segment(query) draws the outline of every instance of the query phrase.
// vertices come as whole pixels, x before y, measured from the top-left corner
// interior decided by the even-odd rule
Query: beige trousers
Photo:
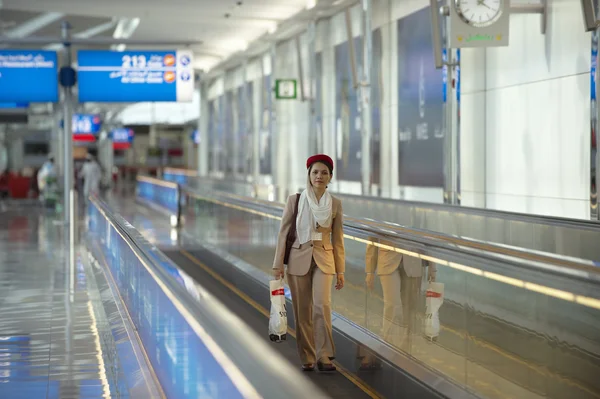
[[[410,351],[410,344],[412,335],[419,334],[420,328],[417,317],[421,295],[420,292],[422,277],[408,277],[403,267],[399,267],[393,274],[379,276],[382,288],[384,304],[383,309],[383,320],[382,337],[389,343],[406,351]]]
[[[302,364],[314,364],[318,360],[326,361],[327,359],[335,356],[335,350],[332,333],[331,308],[331,294],[334,275],[324,274],[318,267],[313,259],[308,273],[302,276],[288,275],[288,284],[292,295],[293,311],[296,324],[296,337],[299,356]]]

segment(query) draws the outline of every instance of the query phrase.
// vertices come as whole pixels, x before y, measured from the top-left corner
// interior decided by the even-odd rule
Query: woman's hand
[[[282,269],[272,269],[272,274],[275,279],[282,279],[284,276],[284,270]]]
[[[345,277],[344,279],[344,274],[337,274],[337,278],[336,287],[335,285],[336,290],[340,290],[344,287]]]
[[[428,269],[428,282],[434,282],[436,281],[436,277],[437,271],[435,268],[432,268],[431,265]]]
[[[368,273],[366,276],[365,282],[369,290],[372,290],[374,286],[374,274],[372,273]]]

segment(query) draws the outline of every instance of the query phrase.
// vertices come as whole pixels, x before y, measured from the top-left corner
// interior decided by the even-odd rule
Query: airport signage
[[[297,81],[293,79],[277,79],[275,82],[275,89],[276,99],[297,99]]]
[[[78,55],[78,89],[80,102],[191,102],[195,90],[193,60],[193,53],[187,50],[177,51],[129,51],[123,52],[111,51],[79,50]]]
[[[101,129],[102,123],[99,115],[91,114],[73,114],[72,119],[72,133],[74,141],[84,141],[88,142],[95,141],[97,136]],[[64,121],[61,119],[61,129],[64,125]]]
[[[134,138],[135,134],[133,129],[127,128],[118,128],[110,132],[110,137],[113,142],[113,149],[118,150],[124,150],[130,148]]]
[[[58,79],[57,56],[56,52],[37,50],[17,50],[1,49],[0,54],[0,102],[9,103],[52,102],[57,102],[59,98],[58,92]]]
[[[0,109],[24,109],[29,107],[29,104],[27,103],[9,103],[1,102],[0,105]]]

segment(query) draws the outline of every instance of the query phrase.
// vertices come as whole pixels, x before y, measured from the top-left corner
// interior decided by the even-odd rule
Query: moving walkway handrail
[[[458,212],[477,216],[490,217],[527,223],[542,224],[559,227],[566,227],[590,230],[600,232],[600,223],[596,221],[531,214],[498,210],[486,208],[479,208],[460,205],[456,205],[408,200],[399,200],[386,198],[366,196],[342,193],[333,194],[343,199],[344,197],[365,200],[393,205],[399,205],[417,208],[426,208],[449,212]]]
[[[409,207],[434,209],[442,211],[463,213],[478,216],[491,217],[528,223],[543,224],[558,227],[566,227],[579,229],[590,230],[600,233],[600,222],[596,221],[550,216],[514,212],[485,208],[479,208],[460,205],[460,206],[455,205],[409,200],[402,200],[370,196],[366,196],[344,193],[333,192],[332,194],[339,197],[340,199],[349,198],[360,200],[365,200],[397,206],[399,205]],[[176,168],[165,168],[165,173],[178,174],[201,179],[206,179],[212,181],[223,181],[210,177],[204,177],[200,178],[195,171]],[[233,183],[254,185],[254,184],[241,180],[231,182]]]
[[[207,347],[213,343],[224,356],[215,357],[230,377],[237,376],[237,381],[233,381],[245,398],[280,397],[284,392],[287,398],[324,397],[322,393],[262,340],[251,330],[242,328],[245,326],[222,304],[212,298],[199,286],[184,288],[173,279],[164,268],[163,264],[168,264],[175,269],[179,269],[172,261],[154,247],[129,223],[119,215],[112,212],[107,204],[94,197],[92,200],[101,213],[126,241],[134,253],[150,271],[159,284],[166,287],[172,296],[168,295],[177,308],[182,309],[181,315],[192,325],[199,325],[206,333],[206,337],[200,337]]]

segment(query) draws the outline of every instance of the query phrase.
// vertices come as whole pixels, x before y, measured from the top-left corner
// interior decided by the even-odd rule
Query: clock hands
[[[491,10],[491,6],[490,8],[485,2],[485,0],[477,0],[477,5],[482,5],[486,7]]]

